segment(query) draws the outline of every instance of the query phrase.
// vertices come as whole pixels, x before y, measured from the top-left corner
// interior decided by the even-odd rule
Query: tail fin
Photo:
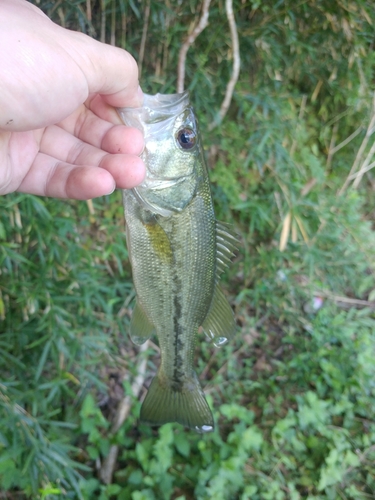
[[[170,422],[177,422],[198,432],[202,433],[212,431],[214,426],[212,414],[206,400],[198,379],[195,374],[191,377],[184,380],[182,387],[177,390],[169,379],[158,372],[158,373],[152,381],[145,399],[141,408],[140,417],[140,421],[153,425],[161,425]]]

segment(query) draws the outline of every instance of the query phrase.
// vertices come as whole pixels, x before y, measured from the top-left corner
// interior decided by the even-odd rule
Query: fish
[[[220,347],[235,335],[236,327],[234,313],[218,283],[220,275],[229,264],[237,248],[237,238],[229,225],[216,221],[207,168],[197,120],[188,91],[176,94],[145,95],[143,106],[138,108],[123,108],[118,111],[124,123],[143,131],[145,144],[141,157],[146,165],[146,179],[135,188],[122,191],[126,226],[126,239],[136,295],[136,300],[130,323],[130,337],[135,344],[141,345],[155,334],[158,338],[161,356],[160,366],[150,385],[140,411],[140,421],[154,426],[174,421],[203,434],[214,429],[213,416],[194,368],[194,348],[201,328],[216,346]]]

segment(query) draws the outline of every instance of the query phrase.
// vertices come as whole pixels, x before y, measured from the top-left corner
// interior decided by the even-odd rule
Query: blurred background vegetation
[[[374,176],[371,169],[375,159],[374,40],[375,4],[370,0],[234,0],[233,10],[238,32],[241,69],[228,113],[220,123],[219,110],[233,71],[233,43],[223,0],[213,0],[209,8],[209,23],[187,51],[185,84],[190,91],[203,134],[218,219],[232,223],[241,236],[239,254],[225,277],[223,285],[235,311],[239,330],[235,341],[219,350],[200,337],[196,350],[196,365],[215,415],[216,431],[202,437],[171,423],[155,430],[138,423],[140,402],[158,363],[158,347],[152,343],[140,351],[131,344],[127,331],[134,294],[125,241],[121,193],[88,202],[61,201],[17,194],[0,197],[0,497],[9,499],[254,500],[361,500],[375,498],[375,385]],[[140,63],[142,88],[148,93],[177,91],[178,52],[202,15],[203,1],[189,0],[35,0],[56,23],[128,49]],[[120,409],[128,416],[117,430]]]

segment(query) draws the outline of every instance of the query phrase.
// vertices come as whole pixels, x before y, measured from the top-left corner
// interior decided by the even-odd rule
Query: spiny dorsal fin
[[[216,249],[217,271],[217,276],[218,278],[229,264],[237,249],[238,240],[233,230],[230,225],[220,222],[216,221]]]
[[[232,310],[224,294],[218,284],[216,284],[213,297],[209,311],[202,325],[203,330],[208,337],[213,340],[215,346],[219,347],[227,343],[227,341],[234,336],[236,328],[235,318]]]
[[[147,317],[137,299],[132,315],[130,326],[130,335],[131,339],[136,345],[140,345],[146,342],[150,338],[153,333],[155,329],[154,327]]]

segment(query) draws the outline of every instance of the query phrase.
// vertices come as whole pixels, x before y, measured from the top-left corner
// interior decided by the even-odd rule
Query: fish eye
[[[185,127],[181,129],[177,132],[176,137],[178,143],[181,148],[185,150],[189,150],[193,148],[195,146],[197,137],[195,132],[193,129]]]

